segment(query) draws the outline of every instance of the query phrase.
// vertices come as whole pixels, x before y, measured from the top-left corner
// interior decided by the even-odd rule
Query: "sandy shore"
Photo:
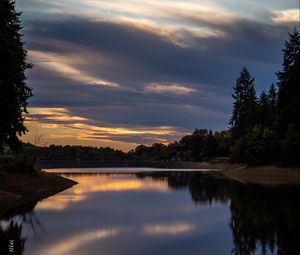
[[[300,168],[283,168],[275,166],[263,166],[253,167],[245,166],[241,166],[236,168],[228,169],[228,168],[221,172],[222,175],[228,178],[247,183],[252,183],[270,185],[281,185],[279,184],[288,185],[300,185]]]
[[[7,211],[27,203],[37,201],[60,192],[66,189],[71,187],[77,183],[73,181],[54,174],[46,173],[42,173],[38,176],[27,175],[17,174],[6,174],[0,176],[0,219],[4,216]]]

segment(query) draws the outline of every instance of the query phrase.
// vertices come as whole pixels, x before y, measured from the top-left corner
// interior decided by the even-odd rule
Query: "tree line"
[[[140,145],[126,153],[126,152],[108,147],[97,147],[73,145],[61,145],[39,146],[28,143],[23,143],[22,148],[22,153],[35,161],[40,160],[112,160],[120,161],[124,160],[133,161],[198,161],[209,160],[216,157],[228,157],[230,146],[230,131],[212,132],[211,130],[203,129],[197,129],[190,135],[185,136],[178,142],[171,143],[169,144],[155,143],[149,146],[145,145]]]

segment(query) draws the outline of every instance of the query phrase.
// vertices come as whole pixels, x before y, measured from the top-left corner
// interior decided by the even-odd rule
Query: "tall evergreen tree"
[[[283,138],[288,129],[289,125],[293,124],[297,130],[300,130],[300,64],[300,35],[296,28],[293,33],[289,34],[289,39],[285,43],[285,47],[283,50],[283,70],[277,73],[278,79],[279,80],[278,84],[279,88],[278,95],[278,107],[279,119],[280,137]]]
[[[257,113],[257,124],[261,125],[264,127],[268,127],[271,129],[275,130],[277,125],[276,124],[277,104],[277,92],[274,84],[272,84],[269,89],[268,91],[263,90],[258,100]]]
[[[6,144],[13,150],[18,150],[20,143],[18,137],[25,133],[27,131],[24,125],[24,113],[26,113],[27,100],[32,96],[32,90],[26,83],[25,70],[32,67],[27,61],[27,53],[24,47],[24,42],[22,41],[20,13],[15,10],[15,2],[12,0],[0,0],[0,47],[1,51],[0,58],[0,152]]]
[[[269,117],[270,105],[269,98],[267,93],[264,89],[261,94],[258,101],[257,117],[258,122],[264,126],[269,126],[270,124],[270,115]]]
[[[276,112],[278,100],[278,96],[276,88],[274,83],[273,82],[269,89],[268,94],[269,101],[271,109],[273,112],[274,113]]]
[[[256,110],[257,101],[256,94],[254,86],[254,78],[252,78],[245,66],[241,72],[239,77],[236,82],[232,96],[235,101],[234,102],[233,110],[231,118],[229,124],[231,125],[232,137],[235,140],[240,138],[244,136],[252,129],[255,124]]]

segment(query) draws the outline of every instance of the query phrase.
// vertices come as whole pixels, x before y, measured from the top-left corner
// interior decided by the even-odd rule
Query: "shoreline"
[[[132,168],[136,167],[141,168],[160,168],[170,170],[182,169],[186,171],[190,169],[194,171],[201,170],[211,170],[211,174],[216,177],[226,178],[244,183],[251,183],[265,185],[300,185],[300,168],[296,168],[280,167],[272,165],[258,166],[250,166],[239,164],[235,164],[224,162],[151,162],[107,162],[103,161],[98,162],[94,161],[71,162],[74,164],[67,166],[70,162],[64,161],[62,162],[57,161],[55,162],[48,162],[46,163],[53,163],[42,168],[48,170],[55,168],[95,168],[93,167],[102,168],[120,168]],[[122,170],[118,170],[117,172],[123,173]],[[110,171],[102,171],[106,173]],[[203,171],[207,173],[210,171]],[[84,171],[80,172],[84,174]],[[137,171],[131,171],[134,173]]]
[[[219,173],[226,178],[227,178],[244,183],[251,183],[265,185],[295,185],[300,186],[300,168],[291,168],[274,166],[270,165],[264,166],[257,166],[253,167],[243,165],[245,166],[240,166],[235,168],[224,170]]]
[[[79,162],[73,161],[45,161],[40,166],[44,165],[43,170],[50,170],[54,168],[93,168],[95,167],[108,169],[102,172],[108,172],[109,168],[160,168],[168,170],[172,170],[181,169],[187,171],[190,169],[194,171],[201,170],[212,170],[211,174],[219,178],[226,178],[244,183],[251,183],[265,185],[300,185],[300,168],[296,168],[280,167],[271,165],[259,166],[250,166],[239,164],[234,164],[220,161],[204,162],[168,162],[148,161],[144,162],[132,161],[115,162],[111,161],[83,161]],[[115,172],[123,173],[121,169]],[[137,171],[131,171],[134,173]],[[85,171],[80,172],[84,173]]]
[[[14,174],[8,173],[1,175],[0,182],[0,219],[4,217],[9,211],[13,211],[14,209],[26,204],[35,203],[50,196],[54,195],[67,189],[78,183],[74,181],[55,174],[41,172],[40,175]]]

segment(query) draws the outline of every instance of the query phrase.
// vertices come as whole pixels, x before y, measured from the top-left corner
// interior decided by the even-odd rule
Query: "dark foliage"
[[[41,147],[35,146],[31,144],[23,144],[23,153],[28,157],[34,160],[122,160],[126,158],[126,153],[119,150],[116,150],[108,147],[104,148],[100,148],[84,146],[72,146],[68,145],[64,146],[58,145],[51,145],[48,147]]]
[[[0,174],[7,173],[16,173],[23,174],[38,175],[40,172],[39,168],[35,165],[33,161],[27,157],[22,155],[17,155],[19,156],[0,156]]]
[[[235,100],[231,119],[230,118],[229,124],[231,125],[232,139],[238,139],[242,137],[246,134],[252,129],[255,124],[255,118],[257,103],[256,93],[254,87],[254,78],[252,78],[245,66],[240,74],[239,78],[237,79],[235,87],[233,89],[234,91],[232,95],[233,99]]]
[[[0,153],[3,149],[5,144],[9,146],[12,150],[17,151],[20,147],[20,143],[18,137],[25,133],[26,129],[23,123],[24,119],[23,114],[27,112],[26,108],[28,99],[32,96],[31,88],[25,84],[25,70],[32,66],[27,61],[27,53],[24,49],[24,44],[22,40],[20,16],[22,14],[15,11],[15,3],[11,0],[0,0],[0,47],[1,51],[0,58],[0,127]]]
[[[232,136],[231,157],[234,162],[245,162],[252,165],[267,164],[278,164],[294,166],[300,166],[300,85],[300,37],[299,32],[295,29],[293,33],[289,34],[290,38],[285,44],[283,60],[283,70],[277,73],[278,77],[278,93],[274,84],[272,84],[268,91],[263,91],[258,99],[256,99],[253,80],[247,70],[243,69],[235,87],[233,97],[235,101],[232,116],[230,121]]]
[[[179,143],[181,145],[185,148],[185,150],[190,152],[190,158],[197,161],[201,161],[218,157],[227,157],[229,154],[229,149],[230,135],[228,131],[217,132],[213,133],[211,130],[203,129],[197,129],[191,134],[193,135],[188,135],[182,138]]]

